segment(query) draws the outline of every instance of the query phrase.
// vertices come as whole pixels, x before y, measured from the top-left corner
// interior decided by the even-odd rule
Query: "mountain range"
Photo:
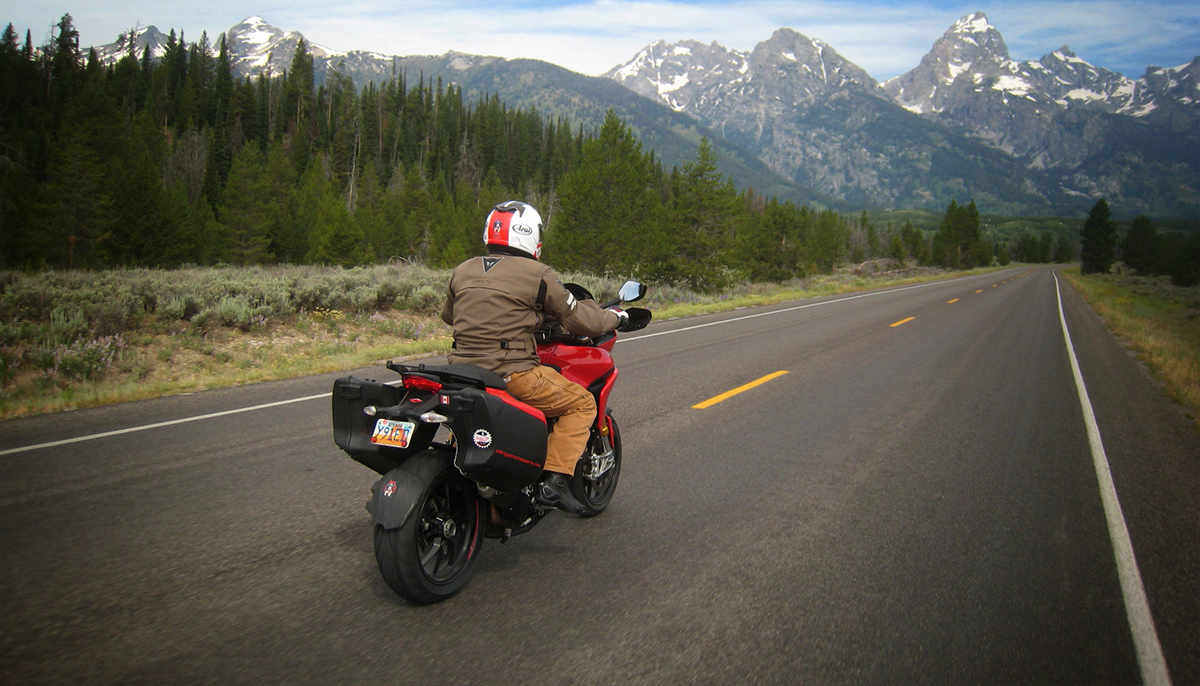
[[[1175,68],[1150,67],[1136,80],[1088,63],[1064,46],[1035,61],[1012,61],[1002,36],[983,13],[973,13],[952,24],[913,70],[881,83],[822,41],[783,27],[748,53],[694,41],[656,42],[600,77],[584,76],[546,62],[449,52],[440,56],[389,56],[365,51],[337,52],[306,41],[319,81],[338,71],[361,85],[402,75],[460,85],[469,98],[496,93],[507,103],[594,128],[611,107],[667,165],[693,160],[700,136],[708,136],[721,160],[722,169],[739,184],[782,199],[846,210],[868,207],[942,209],[951,201],[975,201],[984,213],[1079,215],[1104,196],[1119,215],[1200,216],[1200,57]],[[286,72],[302,35],[276,28],[253,16],[225,33],[235,75],[251,77]],[[96,50],[102,59],[113,62],[130,48],[160,54],[167,38],[149,26]]]

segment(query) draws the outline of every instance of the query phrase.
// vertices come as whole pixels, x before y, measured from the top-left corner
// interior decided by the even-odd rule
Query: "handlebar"
[[[611,331],[593,339],[573,334],[563,328],[555,319],[547,317],[544,322],[543,326],[534,333],[535,341],[539,345],[555,341],[578,346],[594,346],[604,344],[616,335]],[[618,292],[617,297],[601,305],[601,309],[610,309],[624,303],[639,300],[646,294],[646,286],[636,281],[627,281]],[[623,331],[632,331],[644,328],[651,320],[652,316],[649,310],[641,308],[625,308],[624,310],[630,317]],[[564,285],[578,300],[595,300],[590,292],[577,284],[569,283]]]

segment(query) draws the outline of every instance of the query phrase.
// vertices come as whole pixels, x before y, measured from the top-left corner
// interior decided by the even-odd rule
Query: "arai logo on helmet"
[[[488,449],[492,444],[492,435],[485,429],[477,429],[473,435],[473,442],[479,449]]]
[[[510,227],[510,230],[515,233],[520,235],[529,236],[533,234],[533,228],[527,225],[520,224],[518,225],[514,225]]]

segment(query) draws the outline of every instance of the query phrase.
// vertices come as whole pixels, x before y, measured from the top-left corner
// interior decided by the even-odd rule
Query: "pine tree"
[[[174,232],[176,218],[162,216],[163,170],[163,156],[166,143],[148,112],[143,111],[135,118],[132,131],[121,154],[109,160],[111,173],[107,175],[108,194],[112,201],[111,219],[108,231],[110,235],[103,245],[106,263],[113,266],[161,266],[160,259],[176,239]]]
[[[1191,287],[1200,284],[1200,232],[1193,232],[1188,238],[1176,233],[1166,234],[1163,238],[1163,261],[1174,285],[1182,287]]]
[[[654,245],[659,206],[650,159],[629,127],[610,108],[597,137],[585,142],[578,167],[563,177],[557,189],[558,209],[538,208],[547,217],[552,217],[544,237],[546,260],[561,269],[583,270],[598,273],[609,271],[632,273],[646,256],[647,248]]]
[[[790,202],[781,203],[773,198],[764,203],[761,211],[756,211],[753,207],[757,202],[749,202],[738,238],[739,265],[742,272],[752,281],[782,281],[805,274],[807,268],[805,256],[808,230],[806,209],[800,209]]]
[[[1055,245],[1054,252],[1054,262],[1059,263],[1064,263],[1073,262],[1075,258],[1075,249],[1073,244],[1068,236],[1064,234],[1060,234]]]
[[[80,135],[61,140],[52,158],[48,182],[39,187],[34,212],[33,229],[29,235],[27,265],[70,269],[83,266],[102,266],[94,248],[108,237],[106,231],[111,224],[112,200],[104,191],[106,173],[100,156],[82,142]]]
[[[292,264],[303,263],[310,248],[310,238],[313,228],[306,221],[309,217],[301,207],[299,198],[306,189],[292,163],[292,159],[282,143],[274,143],[268,152],[259,185],[255,189],[254,201],[257,205],[257,214],[262,230],[268,239],[268,253],[275,261]]]
[[[889,258],[899,261],[904,261],[909,257],[903,239],[899,233],[893,233],[889,241],[887,253]]]
[[[738,197],[732,181],[725,178],[718,169],[716,154],[707,138],[702,137],[695,162],[684,164],[677,179],[672,185],[672,198],[669,223],[675,232],[667,246],[672,258],[674,274],[691,288],[701,291],[719,290],[728,284],[731,275],[725,271],[726,259],[732,253],[734,220],[738,212]]]
[[[1143,214],[1134,219],[1128,233],[1121,244],[1122,261],[1138,273],[1148,275],[1162,272],[1157,264],[1160,242],[1158,232],[1152,221]]]
[[[1082,273],[1108,273],[1115,258],[1115,251],[1117,239],[1116,224],[1111,218],[1111,212],[1106,201],[1102,197],[1091,209],[1081,232],[1082,243],[1080,256]]]
[[[829,273],[845,260],[849,230],[844,219],[833,210],[827,209],[818,214],[809,238],[806,254],[813,266],[812,272]]]
[[[70,14],[65,14],[55,26],[55,32],[47,49],[47,57],[50,63],[49,80],[47,88],[52,125],[56,130],[61,124],[61,118],[66,105],[78,90],[83,72],[83,61],[79,45],[79,33],[75,28]]]
[[[261,189],[264,183],[265,161],[257,145],[249,144],[244,147],[234,160],[229,175],[229,180],[225,190],[219,218],[227,228],[228,236],[223,251],[222,259],[234,264],[260,264],[271,260],[270,238],[266,230],[266,221],[261,200]]]
[[[991,251],[983,240],[980,231],[980,217],[973,199],[968,206],[960,206],[952,200],[933,239],[933,261],[941,266],[957,269],[983,266],[991,262]]]
[[[328,265],[351,266],[365,263],[368,259],[368,246],[366,234],[352,220],[336,184],[319,161],[310,166],[301,178],[296,210],[300,223],[297,236],[306,236],[309,249],[303,259],[309,262]]]

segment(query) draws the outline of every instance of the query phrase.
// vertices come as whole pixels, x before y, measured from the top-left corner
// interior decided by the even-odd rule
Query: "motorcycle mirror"
[[[645,294],[647,289],[645,285],[639,282],[630,280],[626,282],[620,289],[618,294],[621,301],[626,302],[633,302],[641,299]]]

